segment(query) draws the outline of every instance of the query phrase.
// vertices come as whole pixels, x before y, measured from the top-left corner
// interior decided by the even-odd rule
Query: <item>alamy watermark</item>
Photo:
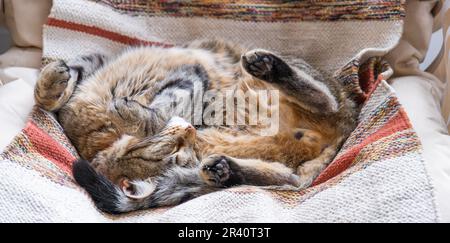
[[[253,129],[261,136],[272,136],[278,133],[279,127],[279,105],[280,99],[278,90],[255,90],[249,89],[245,92],[240,89],[235,89],[216,91],[212,90],[204,91],[194,85],[194,93],[189,92],[177,91],[176,99],[168,109],[172,109],[171,114],[175,114],[182,117],[195,126],[225,126],[229,127],[252,126],[259,129]]]

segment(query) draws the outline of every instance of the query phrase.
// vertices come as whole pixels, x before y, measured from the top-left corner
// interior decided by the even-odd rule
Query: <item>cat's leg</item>
[[[334,113],[339,110],[339,99],[336,94],[334,84],[328,80],[306,63],[298,61],[297,65],[290,65],[279,57],[269,51],[257,49],[245,53],[242,57],[242,66],[251,75],[261,80],[271,83],[301,107],[314,113],[327,114]]]
[[[178,167],[178,166],[170,169],[162,175],[154,180],[156,187],[153,193],[146,201],[146,206],[149,207],[174,206],[187,201],[206,194],[223,189],[221,187],[211,186],[205,182],[200,173],[200,167]]]
[[[329,162],[335,155],[335,148],[328,148],[318,157],[312,160],[305,162],[299,166],[295,173],[289,168],[282,164],[277,162],[265,162],[261,160],[251,159],[238,159],[225,156],[216,155],[209,157],[202,162],[202,166],[200,174],[205,183],[211,186],[220,187],[227,187],[239,185],[248,185],[265,186],[276,185],[280,186],[285,185],[290,185],[302,188],[306,188],[310,186],[318,175],[325,169]]]
[[[145,207],[173,206],[203,195],[220,190],[221,188],[242,185],[268,186],[273,185],[286,185],[299,186],[301,182],[299,177],[292,172],[292,170],[279,163],[271,163],[258,160],[249,160],[237,159],[226,156],[216,155],[212,155],[205,159],[199,167],[187,168],[189,167],[174,167],[155,180],[154,180],[156,187],[152,194],[145,202]]]
[[[202,178],[208,185],[218,187],[226,187],[240,185],[248,185],[263,186],[278,185],[280,186],[285,185],[300,186],[300,179],[291,169],[280,163],[274,162],[267,162],[256,159],[240,159],[222,155],[212,155],[203,160],[202,162],[200,174]]]
[[[170,169],[162,175],[153,180],[155,185],[155,189],[150,197],[146,199],[146,207],[167,206],[171,206],[176,205],[205,194],[220,190],[221,188],[242,185],[268,186],[275,185],[281,186],[285,185],[300,186],[300,178],[292,172],[292,170],[279,163],[270,163],[258,160],[245,160],[232,158],[227,156],[213,155],[205,159],[199,167],[182,167],[176,166]]]
[[[105,62],[105,58],[103,55],[95,54],[96,55],[85,56],[77,58],[68,62],[61,60],[53,62],[44,67],[37,82],[34,93],[36,104],[44,109],[48,111],[56,111],[62,107],[70,98],[76,86],[81,80],[86,78],[102,66]]]

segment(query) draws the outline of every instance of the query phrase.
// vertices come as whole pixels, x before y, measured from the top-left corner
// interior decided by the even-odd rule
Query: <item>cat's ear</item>
[[[126,178],[123,178],[120,182],[119,184],[120,188],[125,195],[129,198],[131,199],[138,200],[146,198],[152,194],[155,190],[156,189],[156,185],[150,180],[137,180],[131,181]]]

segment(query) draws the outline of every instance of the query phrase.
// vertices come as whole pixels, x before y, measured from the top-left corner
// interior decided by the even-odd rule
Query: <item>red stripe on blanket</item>
[[[63,147],[56,141],[51,137],[44,131],[31,121],[29,121],[23,131],[30,141],[37,152],[47,159],[54,163],[58,167],[69,175],[72,175],[72,164],[76,159],[67,149]]]
[[[359,79],[364,81],[360,81],[360,84],[364,92],[362,95],[363,95],[363,97],[364,101],[368,101],[373,93],[374,93],[376,89],[385,78],[383,78],[385,77],[381,74],[380,73],[375,81],[374,76],[373,69],[371,72],[367,72],[368,77],[361,78]]]
[[[137,45],[154,46],[167,47],[171,47],[174,45],[159,42],[147,41],[132,37],[131,37],[114,32],[102,29],[98,27],[90,26],[53,18],[49,18],[46,25],[51,26],[81,32],[88,34],[93,35],[107,39],[124,44],[129,45]]]
[[[363,148],[372,143],[380,139],[385,138],[397,132],[406,130],[412,127],[407,116],[406,112],[401,108],[398,113],[388,122],[381,128],[376,132],[372,134],[368,137],[362,142],[346,151],[346,153],[336,158],[316,179],[313,183],[313,186],[323,183],[332,178],[343,172],[353,164],[355,159],[360,153]]]

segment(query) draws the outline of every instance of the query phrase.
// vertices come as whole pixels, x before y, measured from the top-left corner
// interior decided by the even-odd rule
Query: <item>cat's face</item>
[[[165,169],[175,166],[193,166],[199,163],[197,149],[195,145],[196,135],[196,131],[194,127],[183,119],[178,117],[174,117],[168,123],[162,131],[155,135],[144,139],[140,139],[126,135],[116,142],[109,148],[101,152],[93,159],[92,164],[96,171],[102,174],[116,184],[121,185],[125,182],[137,179],[146,179],[161,175]]]
[[[179,117],[173,117],[162,131],[151,139],[152,142],[149,145],[149,149],[155,151],[161,161],[170,164],[175,164],[181,166],[187,166],[199,164],[199,159],[197,156],[197,150],[195,145],[196,135],[196,129],[189,123]]]

